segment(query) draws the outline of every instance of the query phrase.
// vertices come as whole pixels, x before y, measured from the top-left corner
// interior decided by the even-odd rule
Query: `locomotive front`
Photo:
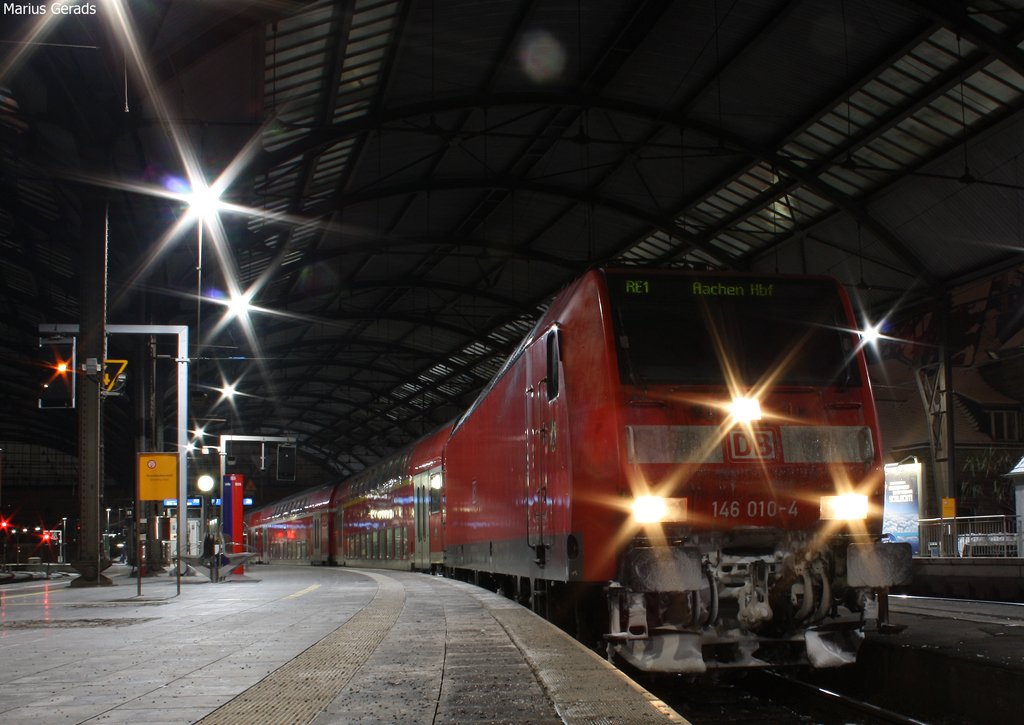
[[[809,663],[819,668],[852,662],[863,635],[864,611],[873,593],[909,580],[910,547],[879,543],[884,482],[877,418],[861,344],[845,294],[833,279],[793,277],[759,277],[607,271],[606,280],[619,383],[624,496],[630,507],[629,542],[620,554],[617,577],[607,588],[610,650],[642,670],[698,673],[713,668]]]

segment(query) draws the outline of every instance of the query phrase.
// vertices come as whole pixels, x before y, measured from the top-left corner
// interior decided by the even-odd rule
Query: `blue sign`
[[[190,498],[192,497],[186,499],[186,503],[187,507],[201,507],[202,503],[201,498]],[[177,498],[171,499],[164,499],[162,504],[166,507],[177,507]]]
[[[904,464],[889,464],[885,466],[885,491],[883,515],[883,534],[892,541],[911,543],[912,553],[919,554],[919,500],[922,478],[922,465],[918,462]]]

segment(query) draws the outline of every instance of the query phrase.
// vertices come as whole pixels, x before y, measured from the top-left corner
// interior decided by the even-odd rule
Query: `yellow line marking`
[[[314,584],[300,591],[294,593],[284,598],[286,599],[296,599],[317,589],[320,588],[321,584]]]
[[[17,599],[21,598],[45,596],[49,594],[53,594],[55,590],[44,590],[40,591],[20,594],[11,594],[0,592],[0,602],[12,599]]]

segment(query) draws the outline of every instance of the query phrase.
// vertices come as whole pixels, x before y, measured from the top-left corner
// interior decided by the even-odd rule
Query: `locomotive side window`
[[[546,377],[547,401],[553,401],[559,396],[560,382],[559,367],[560,355],[559,332],[557,329],[549,332],[546,338]]]
[[[855,339],[834,284],[826,280],[804,279],[788,280],[714,277],[700,278],[651,277],[640,282],[615,275],[608,275],[621,379],[628,384],[724,384],[730,374],[748,386],[771,378],[778,385],[829,385],[858,386],[861,382],[854,362]]]

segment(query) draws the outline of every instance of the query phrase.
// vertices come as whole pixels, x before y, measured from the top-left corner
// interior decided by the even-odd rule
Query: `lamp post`
[[[62,517],[62,522],[61,539],[59,551],[60,555],[60,562],[63,563],[65,562],[65,552],[66,530],[66,525],[67,517]]]
[[[197,486],[201,494],[201,527],[200,536],[204,538],[208,531],[208,524],[206,516],[206,495],[212,491],[215,485],[213,477],[208,474],[201,474],[197,481]]]
[[[216,452],[220,457],[219,469],[221,472],[219,478],[221,489],[221,512],[223,505],[223,478],[225,449],[222,442],[222,446],[202,446],[202,453],[207,456],[212,452]],[[217,485],[217,481],[210,476],[210,482],[203,484],[210,486],[210,492]],[[218,514],[217,525],[218,530],[222,525],[222,516]],[[204,517],[204,526],[209,530],[208,522]]]

